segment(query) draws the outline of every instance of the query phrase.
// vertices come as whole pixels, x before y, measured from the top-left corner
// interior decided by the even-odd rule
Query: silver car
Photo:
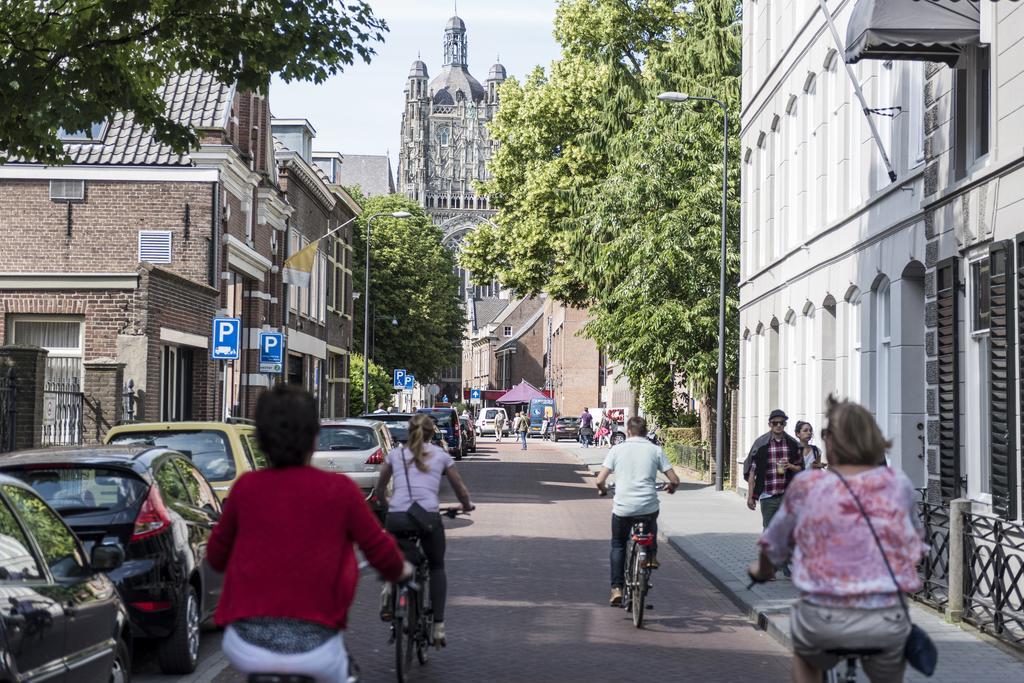
[[[348,475],[363,491],[369,491],[377,482],[378,472],[386,454],[394,447],[391,437],[384,423],[373,419],[322,419],[316,449],[312,458],[312,465],[323,470]]]

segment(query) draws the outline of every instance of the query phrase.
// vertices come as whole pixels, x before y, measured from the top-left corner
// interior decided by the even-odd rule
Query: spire
[[[455,14],[449,20],[446,26],[444,37],[444,55],[443,66],[457,66],[466,67],[468,63],[468,45],[465,22]]]

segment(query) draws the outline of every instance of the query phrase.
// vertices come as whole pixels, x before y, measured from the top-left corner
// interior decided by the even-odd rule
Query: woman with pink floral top
[[[904,646],[911,628],[896,591],[914,592],[922,586],[915,567],[928,548],[923,542],[924,530],[916,511],[916,493],[907,476],[886,466],[885,451],[892,445],[885,440],[870,413],[857,404],[828,397],[827,429],[822,430],[830,470],[809,470],[797,476],[787,490],[781,507],[759,540],[760,556],[747,570],[756,582],[773,578],[776,567],[791,561],[792,579],[802,596],[791,608],[791,633],[794,650],[793,679],[799,683],[822,681],[822,672],[833,667],[839,658],[829,650],[879,650],[879,654],[862,658],[863,669],[873,683],[902,681],[905,667]],[[857,496],[871,520],[899,586],[895,586],[877,544],[850,491]]]

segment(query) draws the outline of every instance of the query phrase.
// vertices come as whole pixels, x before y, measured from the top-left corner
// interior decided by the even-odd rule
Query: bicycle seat
[[[828,654],[839,656],[844,658],[853,657],[866,657],[881,654],[884,650],[877,648],[866,648],[864,649],[829,649],[824,651]]]

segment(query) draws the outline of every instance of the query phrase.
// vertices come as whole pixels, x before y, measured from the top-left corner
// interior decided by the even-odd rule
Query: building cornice
[[[251,198],[252,190],[260,185],[260,174],[250,169],[235,147],[231,145],[208,145],[190,153],[190,158],[195,162],[197,167],[215,168],[219,173],[218,179],[230,193],[240,200],[245,200]]]
[[[133,290],[138,288],[139,275],[135,273],[79,273],[15,272],[10,273],[0,273],[0,290],[65,290],[88,289]]]
[[[301,180],[318,198],[329,210],[333,209],[337,202],[337,197],[312,168],[300,155],[291,150],[283,149],[275,152],[279,166],[284,168]]]
[[[275,230],[283,232],[287,227],[287,220],[294,214],[294,209],[277,188],[267,187],[260,187],[257,192],[259,201],[258,210],[258,223],[270,225]]]

